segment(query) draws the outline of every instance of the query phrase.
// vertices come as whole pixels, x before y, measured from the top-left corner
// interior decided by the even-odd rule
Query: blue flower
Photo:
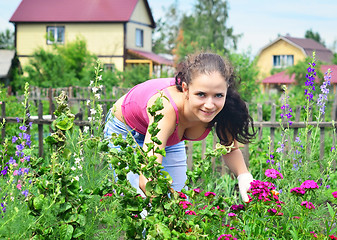
[[[14,136],[13,135],[12,142],[13,143],[15,143],[18,139],[18,137]]]
[[[15,164],[16,162],[15,158],[14,160],[13,157],[10,157],[10,159],[8,163],[11,164]]]
[[[27,197],[29,192],[28,190],[25,190],[21,192],[25,197]]]
[[[17,145],[16,147],[18,151],[22,151],[24,148],[25,147],[21,144]]]
[[[20,130],[25,131],[27,130],[27,127],[23,125],[19,127]]]

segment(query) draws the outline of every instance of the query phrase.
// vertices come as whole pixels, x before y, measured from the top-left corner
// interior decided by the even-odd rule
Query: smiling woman
[[[234,75],[232,65],[220,56],[212,53],[201,53],[190,56],[177,66],[177,73],[175,78],[153,79],[137,85],[115,103],[114,108],[110,110],[105,128],[105,135],[108,139],[112,133],[122,134],[125,138],[129,130],[139,144],[146,150],[148,143],[152,142],[147,127],[154,122],[154,117],[147,113],[147,108],[153,105],[157,98],[164,95],[163,102],[164,107],[160,112],[164,116],[158,123],[159,132],[157,136],[161,143],[158,147],[166,150],[166,156],[157,155],[157,161],[163,165],[163,170],[168,172],[173,179],[172,188],[178,192],[185,186],[187,165],[184,140],[197,141],[205,139],[214,125],[221,144],[228,146],[233,145],[231,152],[223,156],[224,161],[233,173],[238,176],[240,192],[244,201],[248,201],[247,191],[253,178],[247,169],[241,152],[238,148],[238,142],[247,143],[256,135],[252,127],[252,119],[249,115],[245,104],[234,88]],[[145,196],[145,187],[148,179],[141,175],[129,173],[128,179],[141,195]]]

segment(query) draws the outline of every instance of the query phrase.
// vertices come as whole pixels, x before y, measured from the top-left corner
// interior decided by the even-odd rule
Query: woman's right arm
[[[168,138],[172,135],[175,130],[176,126],[176,115],[175,111],[169,101],[165,98],[163,98],[163,102],[164,106],[163,110],[157,112],[163,114],[163,118],[158,122],[158,127],[160,130],[156,136],[162,143],[159,145],[155,144],[155,148],[159,146],[159,149],[165,149]],[[141,190],[145,193],[145,189],[146,183],[149,181],[142,175],[140,175],[139,180],[139,186]],[[147,143],[152,143],[151,136],[148,131],[147,131],[145,136],[143,148],[146,152],[147,148],[146,142]],[[161,164],[162,162],[163,156],[159,154],[153,153],[155,152],[150,152],[149,155],[154,155],[157,157],[156,161]],[[157,98],[157,94],[149,100],[148,105],[148,106],[152,106]],[[154,117],[149,114],[148,113],[149,121],[149,127],[154,121]]]

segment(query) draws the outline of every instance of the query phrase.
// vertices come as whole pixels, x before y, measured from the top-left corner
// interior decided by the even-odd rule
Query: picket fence
[[[38,116],[33,116],[26,120],[38,126],[38,136],[39,156],[43,156],[44,148],[43,140],[45,136],[43,125],[51,125],[55,117],[53,113],[55,109],[55,99],[62,90],[68,92],[68,99],[69,105],[77,106],[79,111],[75,116],[74,124],[83,129],[84,126],[90,126],[90,122],[86,120],[91,114],[86,102],[90,97],[91,88],[73,87],[74,88],[53,89],[31,88],[29,101],[37,106],[38,112]],[[290,127],[293,131],[293,139],[297,136],[300,128],[304,128],[308,125],[314,126],[319,128],[320,146],[320,159],[324,159],[325,139],[325,132],[327,128],[337,128],[337,123],[335,126],[337,103],[337,95],[332,105],[332,110],[331,114],[333,121],[329,122],[323,121],[318,122],[310,120],[307,122],[301,122],[300,119],[301,106],[296,107],[294,120]],[[254,119],[254,126],[257,131],[257,135],[256,140],[261,140],[264,131],[268,131],[270,137],[271,143],[270,147],[273,152],[275,144],[275,133],[283,124],[283,128],[288,127],[286,122],[279,122],[276,118],[276,105],[271,102],[271,115],[269,121],[264,121],[262,117],[262,104],[257,104],[257,112],[251,114]],[[119,97],[126,93],[128,89],[124,88],[113,88],[111,93],[103,92],[102,97],[99,101],[103,107],[103,114],[102,123],[103,123],[108,110]],[[6,124],[22,122],[23,118],[10,117],[6,116],[6,102],[1,103],[1,114],[0,123],[5,119],[6,123],[1,132],[1,139],[5,139],[6,129]],[[201,142],[201,157],[204,158],[206,153],[206,148],[214,148],[217,142],[217,137],[215,132],[212,137],[212,146],[208,146],[206,139]],[[187,165],[191,170],[193,163],[193,142],[187,142],[186,146],[187,154]],[[219,167],[217,159],[212,158],[212,166],[214,170],[220,168],[221,174],[226,174],[228,170],[222,160]],[[247,165],[249,165],[249,144],[245,144],[240,146],[242,152]],[[43,115],[43,101],[49,105],[49,116]],[[333,146],[336,146],[336,138],[332,138]],[[17,96],[18,100],[22,102],[23,96]],[[51,127],[48,132],[52,132]]]

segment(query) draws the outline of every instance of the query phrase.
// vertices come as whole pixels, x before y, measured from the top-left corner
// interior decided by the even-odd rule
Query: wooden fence
[[[69,95],[69,104],[79,105],[79,111],[75,116],[74,124],[82,128],[85,126],[90,126],[90,122],[86,120],[90,115],[90,109],[85,104],[90,95],[91,88],[85,88],[73,87],[75,88],[57,89],[39,89],[32,91],[29,100],[34,102],[38,109],[38,116],[32,117],[27,121],[37,124],[38,128],[39,156],[43,156],[43,142],[44,134],[43,125],[50,125],[55,118],[53,114],[55,107],[54,98],[64,89]],[[274,151],[275,141],[275,131],[283,125],[283,127],[287,127],[287,123],[285,122],[280,123],[276,118],[276,105],[271,102],[271,115],[269,121],[264,121],[262,117],[262,104],[258,104],[256,113],[251,114],[254,118],[254,126],[257,130],[257,139],[261,140],[264,131],[269,131],[269,135],[271,140],[271,151]],[[320,158],[324,158],[325,140],[325,132],[326,128],[337,128],[333,121],[329,122],[322,121],[318,122],[309,120],[309,122],[300,122],[300,108],[298,105],[295,112],[295,118],[289,129],[293,129],[293,138],[297,137],[299,128],[304,128],[308,125],[314,126],[319,128],[320,146]],[[125,93],[127,89],[114,88],[110,94],[104,93],[102,99],[100,101],[103,107],[103,121],[105,115],[116,99]],[[1,106],[1,115],[0,122],[5,119],[7,123],[17,123],[17,117],[6,117],[6,104],[4,101]],[[193,159],[193,142],[187,142],[187,163],[189,168],[191,168]],[[249,164],[249,144],[240,146],[247,164]],[[42,101],[46,101],[49,105],[49,119],[46,119],[43,114],[43,105]],[[336,122],[337,95],[333,103],[331,115],[333,120]],[[206,140],[203,140],[201,144],[201,158],[205,157],[207,146]],[[211,148],[215,147],[218,138],[213,134],[213,139]],[[221,170],[223,174],[227,171],[222,160]],[[4,126],[1,135],[4,140],[6,128]],[[215,168],[216,159],[212,159],[212,166]],[[336,144],[336,140],[334,137],[332,140],[334,147]],[[18,96],[18,100],[22,100],[22,96]]]

